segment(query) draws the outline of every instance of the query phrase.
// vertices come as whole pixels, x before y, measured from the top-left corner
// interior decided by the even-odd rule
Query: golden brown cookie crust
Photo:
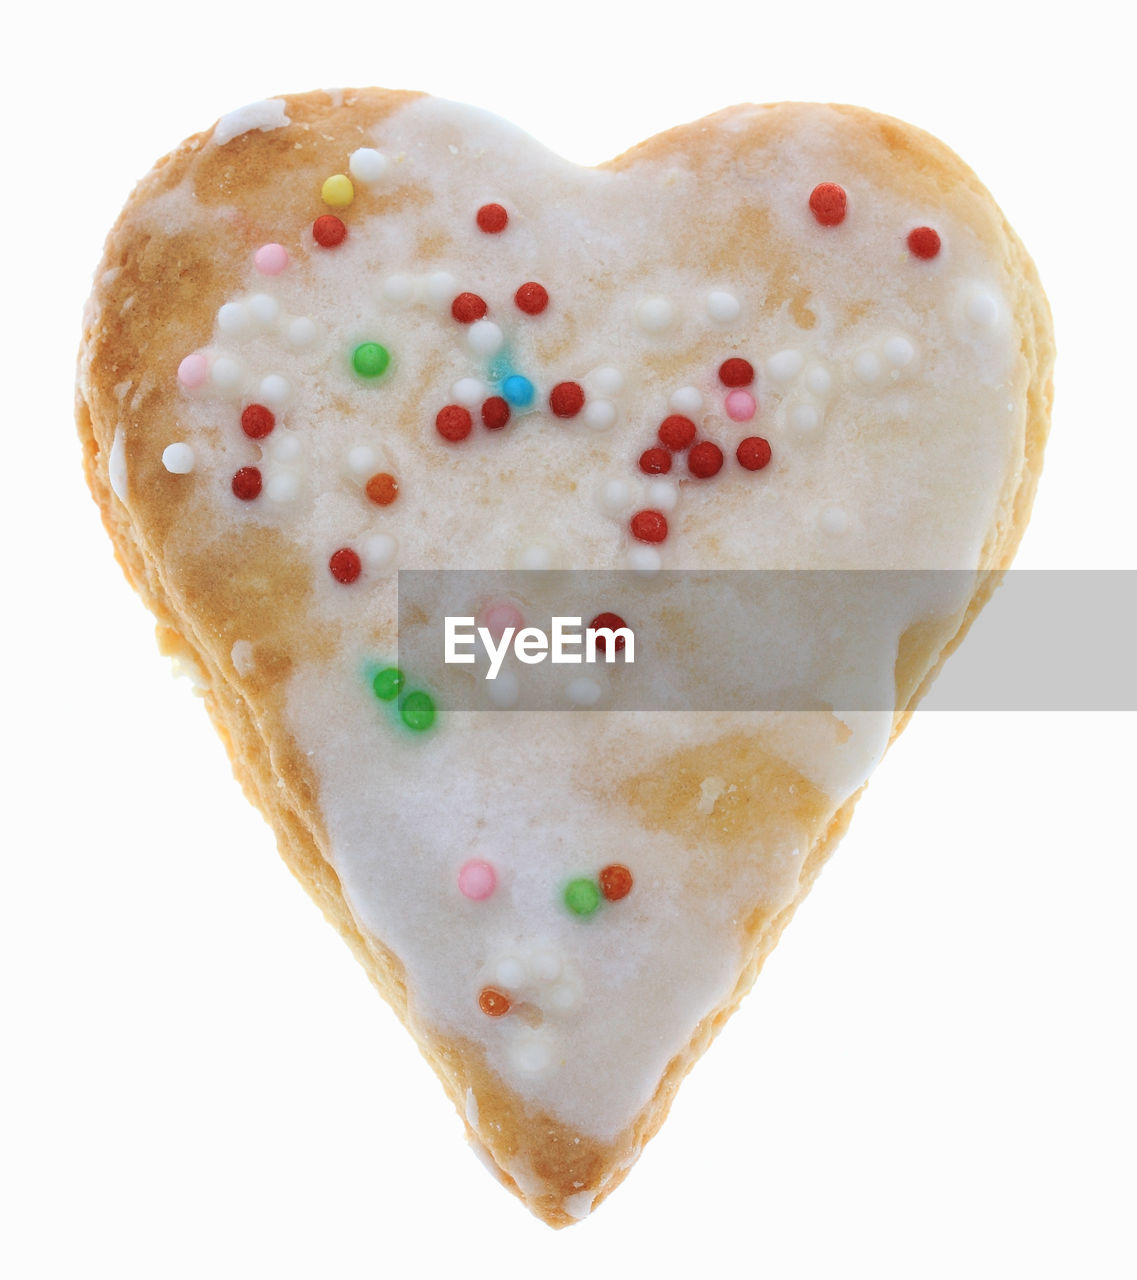
[[[461,1116],[471,1088],[479,1101],[476,1129],[466,1117],[471,1139],[488,1149],[506,1184],[553,1227],[573,1222],[564,1203],[590,1190],[599,1204],[619,1182],[665,1117],[678,1084],[740,1001],[850,820],[856,794],[832,812],[822,796],[806,797],[797,816],[813,833],[795,898],[775,912],[757,908],[746,922],[747,958],[732,993],[699,1022],[685,1051],[674,1057],[650,1103],[614,1142],[596,1142],[526,1105],[494,1075],[478,1045],[442,1037],[410,1016],[403,965],[391,951],[359,926],[333,869],[315,775],[289,730],[282,692],[295,662],[319,657],[336,639],[328,630],[299,627],[313,591],[312,573],[278,530],[255,526],[223,544],[209,537],[209,513],[194,504],[192,488],[164,469],[154,439],[176,438],[180,407],[176,372],[182,355],[208,344],[219,303],[244,276],[249,257],[285,221],[305,226],[323,211],[318,185],[379,122],[418,95],[371,89],[345,93],[341,102],[321,92],[286,97],[287,128],[243,133],[222,147],[210,146],[211,130],[188,139],[141,180],[108,239],[84,322],[76,409],[87,478],[125,574],[157,618],[162,650],[187,660],[202,676],[205,704],[229,752],[235,776],[272,826],[284,861],[352,948],[380,992],[415,1036]],[[1051,407],[1053,347],[1048,307],[1031,260],[974,174],[942,144],[914,127],[852,107],[836,107],[838,121],[857,131],[864,168],[881,185],[900,185],[921,203],[958,212],[982,237],[1018,288],[1010,300],[1021,349],[1027,400],[1023,430],[983,552],[984,575],[963,615],[941,626],[909,629],[897,665],[896,734],[1007,568],[1024,531],[1036,489]],[[776,226],[756,209],[751,225],[716,238],[732,272],[758,251],[781,262],[769,304],[786,306],[808,327],[810,300],[798,290],[794,245],[779,245]],[[604,166],[616,171],[677,155],[698,172],[705,130],[723,127],[740,108],[657,135]],[[728,740],[672,763],[671,776],[708,777],[748,754],[748,775],[772,785],[779,763],[760,757],[754,744]],[[733,136],[748,159],[772,150],[817,107],[781,103],[764,108]],[[156,230],[155,209],[189,179],[202,214],[189,225]],[[685,797],[651,794],[652,820],[673,829],[683,827]],[[108,462],[118,432],[131,482],[125,506],[112,492]],[[256,669],[238,673],[231,654],[239,639],[256,646]],[[414,205],[416,192],[396,186],[384,198],[400,210]],[[522,1187],[507,1172],[522,1154],[534,1179]]]

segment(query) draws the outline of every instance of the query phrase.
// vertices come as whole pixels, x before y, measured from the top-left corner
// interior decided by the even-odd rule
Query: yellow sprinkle
[[[353,184],[347,176],[342,174],[337,174],[325,179],[321,189],[321,197],[325,204],[335,208],[342,208],[351,204],[354,196]]]

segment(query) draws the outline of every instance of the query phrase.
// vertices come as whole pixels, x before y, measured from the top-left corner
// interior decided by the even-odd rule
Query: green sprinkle
[[[360,377],[371,379],[381,376],[389,366],[390,354],[386,348],[376,342],[367,342],[355,347],[352,357],[352,364],[355,371]]]
[[[410,729],[420,732],[429,729],[434,721],[436,712],[434,703],[428,694],[421,691],[414,691],[407,695],[401,703],[400,710],[403,721]]]
[[[373,679],[373,690],[377,698],[384,701],[389,701],[395,698],[402,688],[405,682],[405,677],[402,671],[394,666],[380,670]]]
[[[577,916],[590,916],[600,905],[601,892],[593,880],[585,878],[579,878],[569,882],[564,891],[564,903]]]

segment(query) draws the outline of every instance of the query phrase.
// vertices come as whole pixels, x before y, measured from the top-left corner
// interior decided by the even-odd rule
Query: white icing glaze
[[[490,1066],[534,1106],[602,1139],[628,1125],[695,1024],[731,991],[740,955],[731,920],[756,900],[784,906],[796,893],[801,839],[736,866],[716,897],[691,910],[683,882],[693,849],[674,834],[646,831],[632,808],[611,803],[583,840],[580,813],[564,803],[564,778],[588,781],[735,732],[763,732],[785,760],[839,803],[862,784],[889,740],[888,713],[825,715],[583,713],[580,689],[532,735],[494,709],[517,704],[519,677],[507,667],[485,692],[487,711],[448,715],[413,741],[377,712],[358,673],[365,662],[393,659],[394,565],[629,567],[649,576],[662,566],[736,568],[974,567],[1022,407],[997,269],[945,216],[938,228],[953,251],[939,309],[894,265],[873,275],[875,316],[838,325],[845,262],[893,262],[896,228],[912,225],[913,212],[894,194],[860,190],[857,205],[878,210],[825,239],[803,216],[801,194],[816,179],[815,140],[787,146],[750,180],[780,233],[818,247],[800,266],[818,323],[807,332],[763,303],[771,280],[759,267],[730,289],[749,326],[744,354],[776,385],[745,429],[723,421],[717,363],[735,350],[716,328],[733,308],[711,302],[721,283],[660,255],[689,217],[695,176],[681,169],[581,170],[545,153],[498,119],[423,98],[390,115],[371,140],[399,162],[400,180],[430,193],[408,216],[370,213],[366,191],[357,192],[348,240],[274,276],[271,306],[246,297],[256,336],[218,319],[210,363],[240,358],[251,386],[288,412],[303,446],[303,473],[269,470],[264,495],[286,480],[293,491],[287,514],[255,501],[234,512],[219,484],[219,520],[280,522],[314,567],[313,614],[340,638],[334,657],[297,665],[288,682],[288,720],[316,775],[333,862],[356,919],[403,958],[414,1020],[481,1045]],[[501,351],[539,389],[534,411],[453,447],[438,440],[432,416],[450,397],[474,407],[473,382],[491,389],[491,359]],[[696,415],[701,435],[721,442],[729,464],[713,481],[691,482],[679,457],[673,479],[645,482],[631,470],[668,410]],[[248,461],[248,441],[237,431],[217,444],[218,402],[207,387],[184,396],[185,433],[223,482]],[[560,905],[560,886],[617,856],[635,866],[635,891],[582,923]],[[344,465],[355,447],[392,452],[394,471],[418,497],[378,511],[359,492],[364,469]],[[540,1021],[483,1015],[476,993],[490,968],[530,983]],[[588,410],[621,397],[603,431],[553,420],[540,389],[581,378]],[[501,887],[486,903],[464,900],[455,887],[456,859],[491,860]],[[392,350],[392,370],[372,384],[350,376],[347,357],[355,343],[376,340]],[[662,548],[631,541],[625,522],[642,506],[678,512]],[[733,442],[749,432],[771,436],[776,463],[757,477],[732,464]],[[487,255],[471,214],[491,198],[520,211]],[[506,307],[519,281],[541,279],[554,303],[539,323]],[[902,370],[912,412],[888,418],[871,386],[884,370]],[[352,544],[365,562],[361,582],[343,589],[325,571],[329,549]],[[572,318],[574,342],[555,368],[543,361],[539,339],[561,315]],[[297,354],[283,346],[280,315],[307,317],[322,351]],[[448,309],[462,288],[486,297],[496,318],[458,327]],[[896,642],[913,614],[881,618],[881,680],[891,681]],[[699,789],[709,823],[740,778],[712,778]],[[261,447],[275,468],[289,434],[279,426]],[[649,357],[669,360],[668,384],[644,374]],[[438,257],[421,262],[415,245],[433,229]],[[958,602],[932,598],[904,608],[948,611]],[[613,281],[609,295],[573,286],[597,278]],[[669,983],[659,983],[655,957],[668,953]],[[402,806],[385,779],[423,802]],[[516,958],[538,950],[532,977]],[[818,646],[816,679],[830,659]],[[588,678],[603,697],[607,674]]]
[[[237,640],[231,647],[231,661],[238,675],[244,677],[250,676],[255,669],[255,659],[253,647],[250,642],[243,640]]]
[[[286,114],[286,105],[283,99],[268,99],[249,104],[225,115],[217,123],[211,140],[213,145],[222,146],[239,136],[252,130],[269,131],[286,126],[292,122]]]
[[[118,499],[125,504],[127,500],[128,490],[128,478],[124,435],[121,427],[116,426],[108,463],[108,478],[113,492]]]

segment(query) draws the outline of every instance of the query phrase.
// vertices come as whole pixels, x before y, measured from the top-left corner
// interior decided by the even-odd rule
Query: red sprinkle
[[[260,439],[266,436],[275,428],[275,416],[267,407],[255,403],[249,405],[242,411],[241,420],[242,429],[247,436],[254,439]]]
[[[237,470],[232,479],[231,485],[232,491],[237,498],[243,501],[248,501],[257,498],[262,488],[262,476],[260,470],[252,466],[246,466]]]
[[[695,423],[690,419],[681,415],[671,415],[663,421],[658,430],[658,437],[662,444],[672,451],[682,451],[689,447],[695,439],[696,431]]]
[[[592,619],[588,625],[590,629],[605,629],[616,631],[627,626],[625,621],[622,617],[611,612],[603,612]],[[614,643],[614,649],[617,653],[625,648],[626,637],[617,634]],[[596,639],[596,647],[599,652],[606,652],[607,639],[599,635]]]
[[[317,244],[328,248],[337,246],[345,239],[347,232],[346,226],[340,218],[330,214],[325,214],[318,217],[312,225],[312,234]]]
[[[668,526],[666,518],[661,512],[651,509],[638,511],[630,520],[630,529],[633,537],[642,542],[649,543],[658,543],[664,541],[668,534]]]
[[[698,478],[708,478],[718,473],[723,464],[724,456],[720,447],[712,442],[708,441],[702,441],[693,447],[688,454],[688,466],[692,475]]]
[[[579,384],[574,382],[563,382],[555,385],[550,394],[549,401],[550,407],[555,416],[562,418],[571,418],[577,415],[583,407],[585,398],[583,390]]]
[[[627,896],[633,886],[633,878],[629,869],[621,864],[611,864],[601,870],[598,877],[601,890],[606,900],[617,901]]]
[[[394,502],[398,494],[398,483],[394,476],[385,472],[373,474],[368,480],[365,487],[366,495],[370,501],[380,506],[387,506]]]
[[[540,284],[536,282],[526,282],[519,287],[515,294],[514,300],[517,307],[523,312],[530,315],[537,315],[544,311],[548,305],[549,297],[547,290]]]
[[[925,260],[934,259],[938,254],[941,247],[941,240],[937,230],[927,226],[922,226],[912,229],[907,238],[908,248],[915,257]]]
[[[485,987],[480,993],[478,999],[478,1006],[485,1015],[492,1017],[499,1017],[508,1013],[511,1007],[511,1002],[508,996],[490,987]]]
[[[741,441],[736,452],[737,459],[741,466],[750,471],[757,471],[763,469],[769,464],[772,454],[770,445],[766,439],[759,437],[750,437]]]
[[[471,432],[473,423],[471,415],[465,407],[451,404],[440,410],[436,417],[436,428],[439,434],[446,440],[453,443],[465,439]]]
[[[484,232],[490,234],[497,234],[504,230],[508,222],[508,213],[502,205],[495,203],[491,203],[482,206],[478,209],[476,217],[478,227]]]
[[[847,196],[845,190],[839,185],[829,181],[816,186],[811,193],[809,199],[809,206],[817,222],[823,226],[837,226],[845,219],[847,208]]]
[[[340,583],[345,585],[353,583],[359,578],[362,568],[360,557],[352,548],[343,547],[336,550],[329,559],[329,568],[333,578]]]
[[[488,398],[481,406],[481,415],[484,426],[491,430],[498,430],[505,427],[510,420],[511,410],[506,400],[498,396]]]
[[[754,381],[754,370],[752,364],[747,360],[737,357],[732,357],[723,362],[719,369],[719,377],[724,386],[735,388],[748,386]]]
[[[671,470],[672,460],[670,452],[666,449],[658,447],[653,447],[648,449],[640,456],[639,463],[640,470],[644,473],[650,475],[665,474]]]
[[[452,302],[451,311],[453,318],[463,324],[469,324],[484,317],[487,313],[488,308],[486,303],[480,296],[470,292],[465,292],[458,295]]]

